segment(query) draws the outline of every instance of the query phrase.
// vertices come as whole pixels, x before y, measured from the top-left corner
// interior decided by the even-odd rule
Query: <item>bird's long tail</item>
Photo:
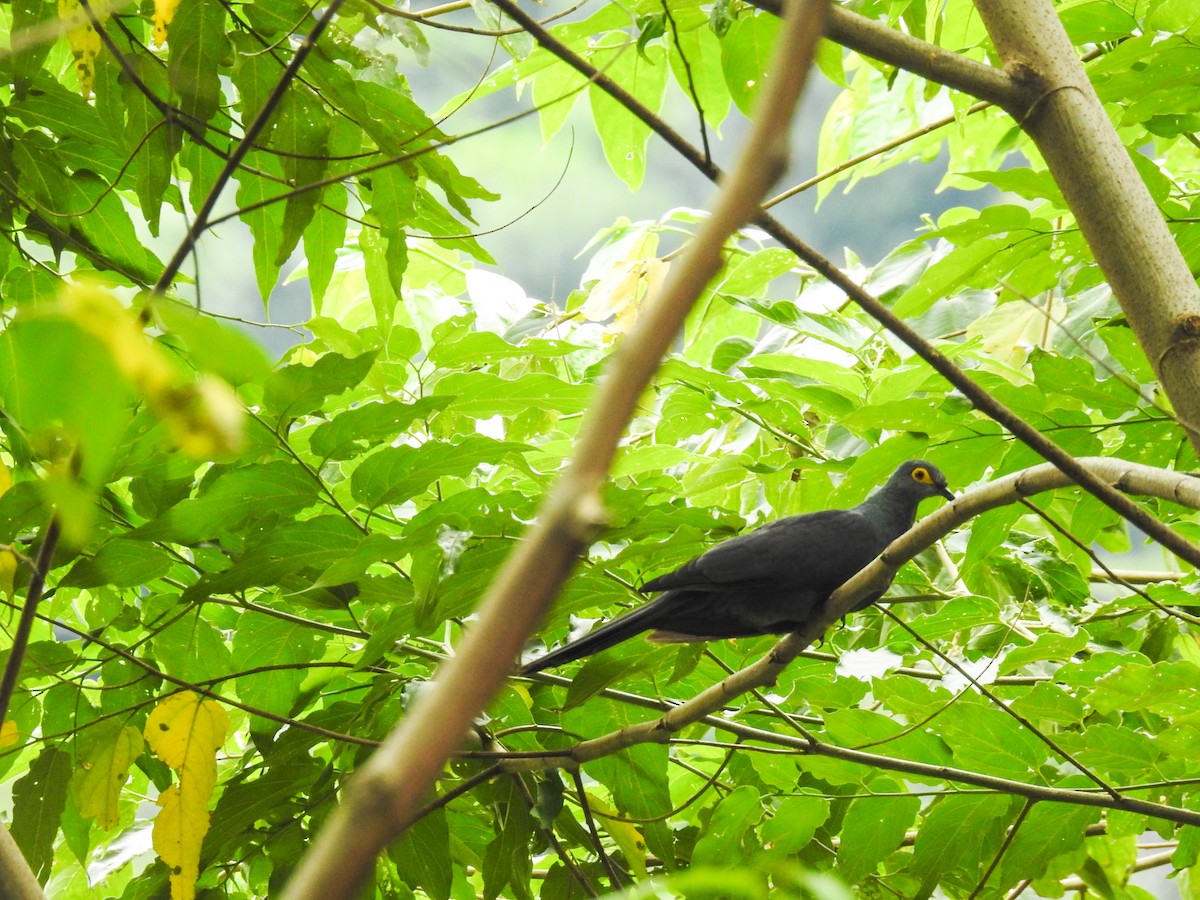
[[[587,634],[528,663],[519,670],[519,674],[528,675],[591,655],[613,646],[639,633],[655,627],[659,612],[656,600],[593,630]]]

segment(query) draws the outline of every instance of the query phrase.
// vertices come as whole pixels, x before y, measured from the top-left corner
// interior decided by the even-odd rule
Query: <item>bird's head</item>
[[[945,476],[937,467],[924,460],[910,460],[900,465],[889,479],[888,487],[907,496],[913,497],[918,501],[929,497],[940,496],[953,501],[954,495],[948,488]]]

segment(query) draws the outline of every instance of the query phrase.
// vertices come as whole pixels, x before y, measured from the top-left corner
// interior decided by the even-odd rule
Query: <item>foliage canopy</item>
[[[636,188],[658,139],[621,103],[488,3],[421,14],[358,1],[316,12],[295,0],[192,0],[112,7],[26,0],[0,10],[11,49],[4,54],[0,373],[4,635],[14,635],[53,510],[62,529],[0,736],[5,818],[28,863],[53,897],[268,896],[279,892],[349,776],[398,720],[455,638],[566,460],[604,362],[698,212],[686,208],[608,226],[594,246],[588,281],[558,309],[496,275],[472,211],[504,189],[461,173],[447,147],[456,109],[522,87],[549,140],[584,98],[612,171]],[[1195,756],[1200,734],[1195,573],[1161,572],[1145,587],[1116,584],[1092,550],[1129,551],[1126,523],[1090,495],[1066,489],[988,512],[901,571],[888,609],[861,612],[787,669],[771,692],[738,697],[722,718],[588,763],[578,772],[497,773],[497,758],[566,747],[646,719],[765,654],[771,638],[661,649],[630,641],[559,677],[511,681],[478,724],[478,752],[453,761],[428,811],[377,864],[376,896],[567,898],[630,885],[714,896],[895,896],[1004,897],[1023,884],[1046,896],[1150,897],[1128,881],[1143,833],[1158,832],[1186,897],[1200,848]],[[633,587],[766,518],[857,502],[904,458],[928,456],[959,489],[1040,461],[790,253],[753,229],[738,237],[640,408],[603,497],[610,523],[566,587],[539,638],[549,644],[638,600]],[[1003,403],[1075,456],[1112,456],[1167,469],[1191,469],[1197,459],[1040,154],[1003,110],[829,42],[818,63],[841,90],[819,136],[820,194],[853,185],[867,199],[874,173],[946,153],[949,185],[1000,188],[1002,200],[943,213],[872,268],[851,260],[846,269]],[[1190,267],[1200,269],[1197,33],[1190,4],[1062,3],[1060,18]],[[549,26],[550,35],[658,114],[671,90],[692,100],[690,131],[751,110],[779,20],[743,2],[644,1],[588,5]],[[265,303],[289,260],[301,256],[314,307],[304,339],[276,364],[240,330],[153,288],[165,288],[180,267],[146,247],[163,223],[204,210],[229,178]],[[427,53],[423,29],[447,23],[492,37],[509,59],[439,114],[420,108],[399,72]],[[969,4],[866,1],[854,13],[984,63],[996,57]],[[1106,790],[1180,809],[1177,819],[1026,797],[1021,786]],[[912,774],[911,762],[994,778],[988,787]],[[1153,499],[1145,507],[1194,539],[1193,513]],[[797,746],[796,737],[875,755],[872,765]],[[221,291],[199,264],[195,296]],[[316,14],[329,25],[309,47]]]

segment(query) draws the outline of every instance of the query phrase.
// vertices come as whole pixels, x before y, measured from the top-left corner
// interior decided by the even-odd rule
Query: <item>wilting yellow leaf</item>
[[[580,307],[580,314],[589,321],[602,322],[610,318],[614,320],[609,330],[610,336],[627,331],[631,328],[641,304],[650,293],[658,290],[668,267],[667,263],[658,258],[619,260],[606,272],[592,289],[587,300]]]
[[[143,750],[142,736],[131,726],[91,732],[95,743],[85,744],[80,751],[80,767],[73,776],[71,788],[78,811],[84,818],[95,818],[98,825],[105,829],[113,828],[119,821],[118,803],[120,792],[128,777],[129,768]]]
[[[204,776],[204,772],[213,772],[211,783],[215,784],[215,755],[224,742],[228,719],[222,707],[214,701],[201,698],[191,691],[181,691],[167,697],[157,705],[148,718],[144,733],[151,750],[165,763],[185,777]]]
[[[115,363],[123,374],[152,402],[154,397],[169,389],[178,377],[162,350],[147,339],[133,314],[97,283],[85,283],[67,286],[62,295],[62,309],[65,315],[102,342],[110,352]]]
[[[145,398],[152,409],[167,426],[181,450],[195,457],[209,459],[236,453],[243,444],[244,408],[230,386],[210,375],[203,375],[194,381],[185,381],[182,371],[174,367],[162,347],[147,337],[135,315],[98,284],[70,285],[63,293],[61,309],[64,314],[103,343],[120,371]]]
[[[231,387],[225,382],[210,375],[201,375],[196,381],[166,395],[162,404],[155,409],[170,429],[175,442],[184,453],[199,459],[211,459],[237,453],[244,445],[244,407]]]
[[[181,0],[154,0],[154,12],[152,17],[153,25],[153,34],[152,38],[154,46],[161,47],[166,43],[168,38],[168,27],[173,18]]]
[[[158,802],[161,808],[153,829],[153,845],[159,856],[171,869],[170,880],[173,900],[191,900],[195,893],[195,883],[198,876],[201,844],[209,826],[208,803],[216,783],[216,755],[224,741],[229,722],[224,711],[215,701],[202,699],[193,692],[185,691],[171,695],[158,704],[147,720],[145,735],[151,750],[164,762],[179,773],[179,782],[161,793]]]
[[[194,792],[186,792],[176,785],[172,785],[159,795],[157,802],[161,809],[155,820],[152,833],[152,844],[159,858],[170,868],[171,900],[191,900],[195,895],[195,885],[199,875],[199,859],[202,842],[209,826],[209,817],[206,797],[198,803]]]
[[[100,52],[102,45],[101,38],[91,23],[78,0],[58,0],[58,11],[75,59],[75,65],[82,95],[86,99],[91,98],[95,75],[95,61]],[[107,15],[107,2],[101,2],[91,5],[98,18],[102,22]]]
[[[18,727],[15,721],[11,720],[5,720],[0,726],[0,748],[4,748],[15,745],[18,741],[20,736]]]

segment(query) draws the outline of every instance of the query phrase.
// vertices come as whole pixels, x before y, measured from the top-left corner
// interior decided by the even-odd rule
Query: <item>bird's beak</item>
[[[943,486],[939,490],[939,494],[949,501],[953,501],[955,497],[954,493],[949,490],[948,488]]]

